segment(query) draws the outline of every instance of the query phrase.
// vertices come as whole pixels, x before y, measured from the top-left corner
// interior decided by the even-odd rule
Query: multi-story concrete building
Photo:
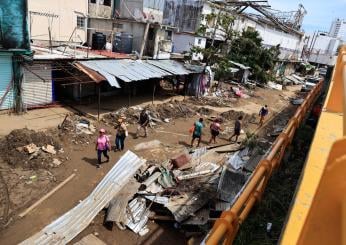
[[[316,32],[310,39],[308,46],[308,57],[308,61],[313,63],[325,65],[329,65],[331,66],[335,64],[336,60],[337,50],[341,42],[341,40],[332,36],[331,37],[328,33],[322,32]]]
[[[339,38],[345,41],[346,41],[346,20],[337,18],[339,19],[334,20],[331,25],[329,33],[330,36],[335,38]]]
[[[87,38],[87,28],[88,2],[85,0],[76,0],[72,1],[64,0],[49,1],[43,0],[28,0],[29,27],[30,37],[34,44],[46,46],[69,42],[82,44],[86,42]]]

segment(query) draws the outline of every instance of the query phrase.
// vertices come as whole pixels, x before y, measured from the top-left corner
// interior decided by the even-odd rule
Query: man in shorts
[[[239,116],[237,120],[235,122],[234,130],[234,134],[231,136],[229,140],[232,141],[232,138],[235,136],[236,137],[235,142],[237,142],[241,131],[241,122],[243,118],[243,116]]]
[[[197,147],[199,147],[201,140],[202,134],[202,130],[204,126],[203,123],[203,118],[200,118],[199,120],[195,122],[194,127],[192,138],[191,145],[192,148],[193,146],[193,142],[194,144],[195,139],[198,139],[198,142]]]

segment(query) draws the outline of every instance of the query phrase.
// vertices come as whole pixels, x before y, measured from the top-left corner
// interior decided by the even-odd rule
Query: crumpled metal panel
[[[171,60],[148,60],[147,62],[164,70],[176,75],[186,75],[191,73],[195,73],[193,71],[189,71],[189,70],[185,68],[183,64],[177,61]]]
[[[75,207],[34,235],[21,243],[23,245],[36,244],[34,245],[59,244],[66,244],[87,227],[94,218],[112,199],[127,183],[128,181],[145,162],[145,160],[141,159],[136,155],[130,151],[127,151],[107,174],[90,195]]]
[[[98,60],[80,61],[81,64],[86,66],[91,69],[97,71],[108,79],[111,77],[115,77],[127,82],[146,80],[153,78],[161,78],[165,76],[170,76],[172,74],[155,66],[150,64],[145,61],[137,60],[122,59],[120,60]]]

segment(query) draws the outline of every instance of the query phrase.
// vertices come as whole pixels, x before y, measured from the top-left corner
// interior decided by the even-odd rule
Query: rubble
[[[61,144],[58,137],[54,131],[38,132],[24,128],[24,129],[13,130],[10,134],[6,136],[1,140],[0,147],[1,156],[3,160],[14,167],[19,166],[26,168],[40,169],[41,168],[49,168],[53,160],[52,156],[57,154],[56,149],[61,149]]]

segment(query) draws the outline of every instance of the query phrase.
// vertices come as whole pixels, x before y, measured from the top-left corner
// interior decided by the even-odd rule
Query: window
[[[172,31],[165,31],[165,40],[172,40]]]
[[[111,6],[111,0],[100,0],[99,4],[101,5],[110,6]]]
[[[77,28],[84,28],[85,26],[85,18],[81,16],[77,16]]]
[[[92,3],[96,4],[96,0],[90,0],[90,3]]]
[[[202,39],[200,37],[198,40],[198,45],[201,45],[202,43]]]

